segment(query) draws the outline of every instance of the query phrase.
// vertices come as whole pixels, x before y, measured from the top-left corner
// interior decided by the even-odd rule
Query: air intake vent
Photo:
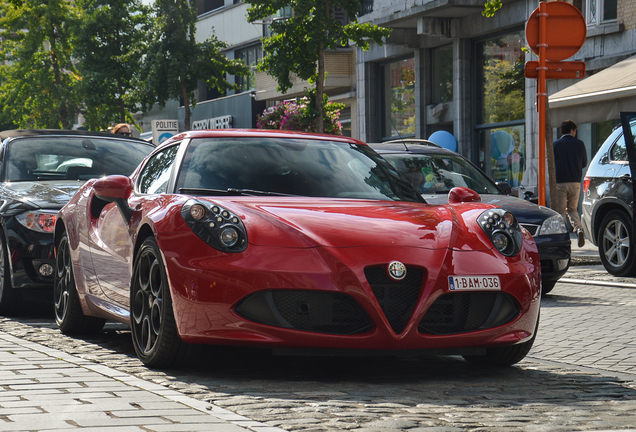
[[[444,335],[461,333],[492,328],[508,323],[517,317],[519,313],[519,309],[513,297],[506,293],[501,292],[483,291],[476,292],[457,292],[444,294],[437,299],[429,309],[418,326],[418,330],[422,333]]]
[[[389,278],[384,267],[378,267],[365,268],[365,274],[374,294],[393,330],[397,334],[401,334],[404,330],[411,316],[419,297],[424,273],[422,269],[414,267],[407,267],[407,272],[406,276],[403,280],[397,281]]]

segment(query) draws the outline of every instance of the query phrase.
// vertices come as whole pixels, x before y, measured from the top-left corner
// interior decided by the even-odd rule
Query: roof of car
[[[51,136],[58,136],[62,135],[67,136],[84,136],[103,137],[124,139],[135,140],[141,142],[147,142],[138,138],[128,137],[105,132],[96,132],[80,130],[50,129],[15,129],[11,130],[5,130],[0,132],[0,140],[4,140],[8,138],[11,138],[27,136],[42,136],[46,135]]]

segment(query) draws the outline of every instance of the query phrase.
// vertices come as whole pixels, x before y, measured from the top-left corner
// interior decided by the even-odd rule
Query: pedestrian
[[[125,123],[119,123],[113,127],[112,132],[114,134],[122,135],[127,136],[131,136],[131,130],[129,125]]]
[[[576,138],[577,126],[572,120],[565,120],[561,125],[562,137],[553,142],[556,177],[557,194],[553,208],[565,218],[566,214],[578,239],[578,247],[584,247],[585,239],[578,210],[578,206],[583,168],[587,165],[587,154],[584,142]]]

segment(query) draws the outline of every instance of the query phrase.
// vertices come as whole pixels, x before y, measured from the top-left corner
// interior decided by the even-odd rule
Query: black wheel
[[[542,296],[546,295],[552,291],[557,282],[556,280],[551,280],[553,281],[542,281]]]
[[[606,270],[612,275],[620,277],[627,276],[634,276],[636,272],[635,264],[636,252],[631,246],[631,234],[632,224],[630,219],[624,211],[614,210],[608,213],[602,220],[599,231],[598,244],[599,254],[602,262]]]
[[[63,333],[68,335],[93,334],[100,332],[104,325],[106,320],[95,317],[85,316],[82,310],[75,283],[74,274],[71,260],[70,247],[66,231],[62,237],[57,248],[54,281],[54,303],[55,319],[58,326]]]
[[[148,237],[143,243],[135,259],[130,295],[130,308],[132,337],[135,350],[139,358],[146,366],[162,368],[176,366],[183,362],[191,353],[191,346],[182,341],[178,334],[174,317],[170,292],[165,269],[157,243],[154,237]]]
[[[18,312],[22,298],[20,294],[12,287],[9,267],[7,245],[4,240],[4,236],[0,234],[0,314],[6,316],[11,316]]]
[[[488,348],[486,354],[487,355],[477,355],[471,356],[467,355],[463,356],[465,360],[474,365],[494,367],[506,367],[517,363],[526,357],[533,345],[537,334],[539,323],[539,317],[538,317],[533,336],[529,341],[523,343],[507,346]]]

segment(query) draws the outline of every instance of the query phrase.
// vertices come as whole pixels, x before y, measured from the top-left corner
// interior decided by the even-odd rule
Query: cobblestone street
[[[506,369],[484,369],[468,365],[460,357],[396,358],[271,357],[264,351],[205,347],[189,367],[172,371],[154,371],[143,367],[134,354],[128,328],[110,323],[98,337],[84,340],[69,338],[59,333],[52,319],[44,314],[15,319],[1,318],[0,330],[8,333],[173,389],[197,399],[268,425],[294,431],[352,430],[389,432],[395,430],[442,432],[469,431],[558,431],[626,429],[636,426],[636,367],[634,355],[636,334],[635,288],[628,286],[612,287],[579,283],[560,282],[543,302],[539,336],[529,356],[517,366]],[[579,268],[567,276],[577,277],[575,273],[591,270]]]

